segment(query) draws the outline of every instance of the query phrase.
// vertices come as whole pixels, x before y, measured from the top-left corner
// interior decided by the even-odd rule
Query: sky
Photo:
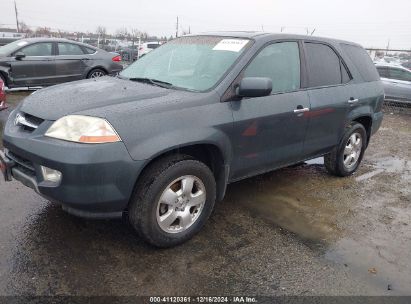
[[[179,32],[190,29],[193,34],[208,31],[244,30],[306,34],[314,31],[314,35],[337,38],[357,42],[366,47],[385,48],[389,42],[390,48],[403,49],[411,49],[411,0],[394,0],[390,1],[370,0],[179,0],[126,0],[116,1],[94,0],[16,0],[20,20],[33,27],[43,26],[70,31],[89,31],[94,32],[99,25],[105,26],[108,32],[113,33],[121,27],[136,28],[152,35],[165,36],[176,35],[176,17],[179,16]],[[15,27],[14,0],[0,0],[0,27]]]

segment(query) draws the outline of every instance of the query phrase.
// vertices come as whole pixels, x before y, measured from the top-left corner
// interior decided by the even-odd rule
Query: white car
[[[155,49],[161,45],[161,43],[159,42],[147,42],[142,44],[141,44],[138,50],[138,56],[139,58],[145,55],[151,51]]]
[[[377,63],[376,67],[383,83],[386,97],[386,100],[398,101],[407,103],[411,103],[411,70],[399,65]]]

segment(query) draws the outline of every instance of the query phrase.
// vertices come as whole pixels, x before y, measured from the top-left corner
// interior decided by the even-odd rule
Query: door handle
[[[294,109],[294,113],[300,113],[307,112],[311,109],[307,108],[301,108],[303,107],[299,108],[299,107],[296,109]]]
[[[350,98],[348,101],[349,104],[353,104],[359,102],[359,99],[357,98],[358,99]]]

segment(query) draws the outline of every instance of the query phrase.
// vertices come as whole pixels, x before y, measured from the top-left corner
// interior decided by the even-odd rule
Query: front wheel
[[[129,219],[131,224],[140,236],[152,245],[159,247],[171,247],[187,241],[201,229],[212,212],[216,197],[216,186],[214,177],[210,169],[204,164],[187,156],[170,156],[155,162],[144,172],[136,186],[135,194],[129,206]]]
[[[334,148],[332,152],[324,156],[324,163],[327,171],[333,175],[344,177],[353,174],[358,169],[364,154],[367,144],[367,134],[363,125],[358,123],[353,123],[347,127],[343,138],[338,146]]]

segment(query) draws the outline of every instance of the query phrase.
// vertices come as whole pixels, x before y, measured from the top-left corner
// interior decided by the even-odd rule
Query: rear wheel
[[[324,164],[329,173],[338,176],[344,177],[353,174],[358,169],[364,154],[367,144],[367,138],[366,131],[363,125],[358,123],[352,123],[347,128],[342,140],[338,146],[334,148],[332,152],[324,156]]]
[[[94,69],[90,71],[87,77],[88,78],[97,78],[105,76],[107,74],[104,70],[100,69]]]
[[[0,81],[1,79],[4,84],[4,86],[7,86],[7,83],[5,78],[0,72]]]
[[[187,156],[170,156],[155,162],[144,172],[136,186],[135,193],[129,207],[129,219],[131,224],[142,238],[151,244],[160,247],[171,247],[187,241],[201,229],[212,212],[216,197],[216,184],[211,170],[204,164]]]

